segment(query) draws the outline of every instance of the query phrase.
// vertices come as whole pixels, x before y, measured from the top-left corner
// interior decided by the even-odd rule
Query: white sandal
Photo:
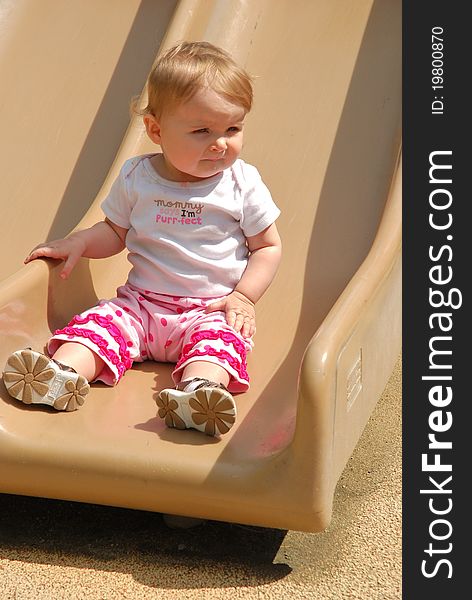
[[[179,383],[176,388],[163,389],[158,395],[156,401],[159,408],[158,416],[165,420],[166,426],[180,429],[193,428],[212,436],[227,433],[236,420],[236,406],[233,398],[224,385],[198,378],[192,380]]]
[[[13,352],[8,359],[2,376],[8,393],[13,397],[27,404],[45,404],[53,407],[58,410],[72,411],[77,409],[84,403],[85,397],[90,391],[90,387],[86,379],[71,368],[41,353],[28,349]]]

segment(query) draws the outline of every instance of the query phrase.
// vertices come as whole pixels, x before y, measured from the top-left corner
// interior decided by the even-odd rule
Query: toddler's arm
[[[255,304],[263,295],[270,285],[274,278],[280,262],[281,256],[281,241],[275,223],[257,235],[247,238],[247,242],[250,254],[247,266],[240,281],[234,290],[242,294]]]
[[[87,229],[75,232],[63,239],[56,240],[42,244],[33,249],[23,262],[26,264],[38,258],[51,258],[64,260],[64,265],[60,275],[63,279],[67,278],[78,261],[81,257],[92,258],[105,258],[121,252],[124,248],[127,230],[106,219]]]
[[[281,241],[275,223],[257,235],[246,238],[250,254],[247,266],[240,281],[233,292],[223,299],[212,304],[207,309],[208,313],[217,310],[224,310],[228,324],[245,337],[251,337],[255,332],[255,314],[254,305],[263,295],[275,277],[281,258]]]

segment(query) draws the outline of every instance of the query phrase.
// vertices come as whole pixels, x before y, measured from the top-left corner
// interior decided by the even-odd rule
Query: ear
[[[160,144],[161,140],[161,129],[160,125],[155,116],[150,114],[146,114],[143,118],[144,123],[148,137],[156,144]]]

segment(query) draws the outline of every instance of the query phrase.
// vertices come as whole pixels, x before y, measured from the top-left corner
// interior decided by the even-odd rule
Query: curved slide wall
[[[36,243],[66,235],[77,223],[92,203],[113,161],[129,122],[128,100],[140,92],[161,41],[176,2],[168,0],[131,0],[124,2],[105,0],[98,2],[62,2],[55,0],[17,0],[2,3],[0,10],[0,84],[1,88],[0,121],[0,165],[2,186],[0,208],[2,227],[1,244],[0,281],[20,269],[24,257]]]

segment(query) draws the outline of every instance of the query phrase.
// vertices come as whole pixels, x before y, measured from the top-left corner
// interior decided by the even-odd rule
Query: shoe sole
[[[194,428],[211,436],[227,433],[236,421],[236,406],[233,398],[229,392],[220,388],[204,387],[191,392],[185,392],[173,389],[162,390],[158,395],[156,402],[158,406],[158,416],[163,419],[168,427],[180,429]]]
[[[90,388],[86,379],[82,376],[75,373],[62,370],[57,364],[45,355],[29,349],[14,352],[8,359],[2,376],[7,390],[10,395],[26,404],[45,404],[53,407],[57,410],[73,411],[79,408],[84,402]]]

